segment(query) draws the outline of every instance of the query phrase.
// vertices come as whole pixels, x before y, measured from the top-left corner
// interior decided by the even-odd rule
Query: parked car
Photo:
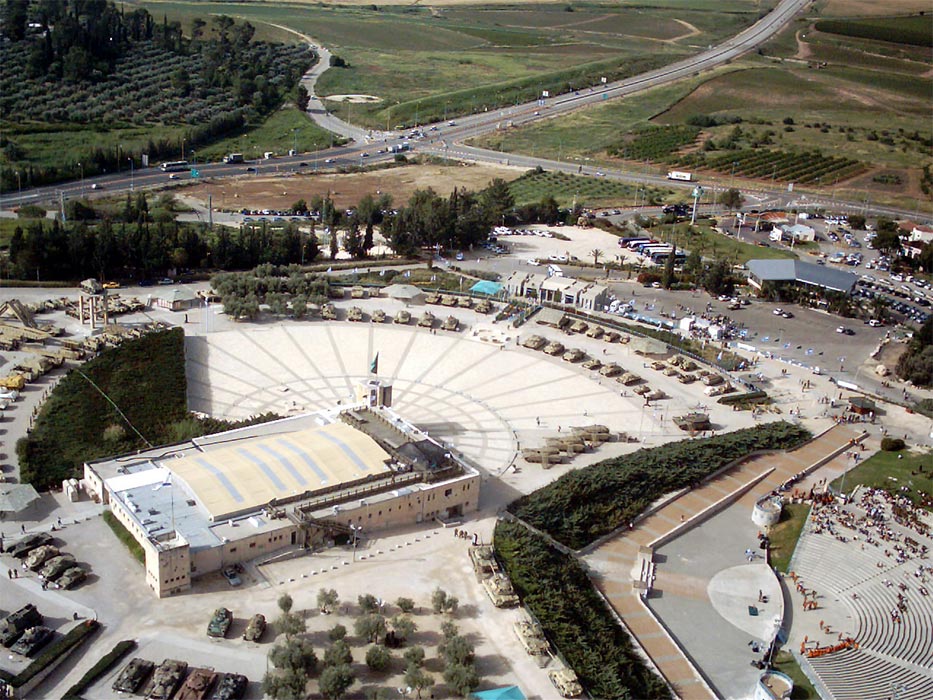
[[[242,583],[237,571],[234,567],[228,567],[222,570],[222,575],[232,587],[236,587],[241,585]]]

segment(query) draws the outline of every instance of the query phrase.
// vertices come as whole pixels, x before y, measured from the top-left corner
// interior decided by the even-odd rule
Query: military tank
[[[490,313],[493,309],[493,304],[487,300],[483,299],[477,303],[475,309],[478,313],[485,314]]]
[[[441,329],[447,331],[459,331],[459,320],[455,317],[451,315],[446,318],[442,324]]]
[[[207,668],[194,668],[176,694],[174,700],[204,700],[207,696],[217,679],[217,673]]]
[[[578,362],[582,360],[586,357],[586,353],[578,348],[571,348],[564,353],[562,357],[563,360],[569,362],[574,363]]]
[[[584,362],[581,366],[585,369],[593,371],[597,371],[601,369],[602,363],[598,359],[592,358]]]
[[[434,315],[429,311],[425,311],[419,320],[417,326],[425,328],[433,328],[434,323],[435,319]]]
[[[224,675],[218,684],[210,700],[239,700],[245,693],[248,683],[248,679],[240,674],[233,673]]]
[[[398,324],[407,325],[411,320],[411,314],[406,310],[402,309],[397,312],[394,318],[394,323]]]
[[[321,315],[324,320],[337,320],[337,315],[336,310],[333,304],[325,303],[321,310]]]
[[[368,290],[366,288],[359,286],[355,286],[351,288],[351,299],[363,299],[368,298],[369,294]]]
[[[598,339],[602,337],[605,333],[604,329],[599,326],[591,326],[586,332],[586,336],[594,339]]]
[[[361,322],[363,319],[363,312],[361,308],[354,306],[348,311],[347,320],[354,322]]]
[[[372,312],[371,318],[372,323],[384,323],[386,319],[386,313],[381,309],[377,309]]]
[[[445,306],[452,307],[457,305],[457,297],[454,295],[444,295],[441,299],[440,303]]]
[[[49,628],[41,625],[27,629],[17,641],[17,642],[10,647],[11,652],[24,656],[31,656],[52,639],[53,631]]]
[[[264,634],[266,627],[266,620],[263,614],[257,614],[251,617],[243,635],[243,640],[254,642],[258,642]]]
[[[683,416],[674,417],[674,422],[681,430],[693,432],[698,432],[712,429],[711,426],[709,415],[704,413],[690,413]]]
[[[0,644],[8,648],[17,641],[27,629],[41,625],[44,621],[42,616],[34,605],[30,603],[7,616],[0,626]]]
[[[141,687],[152,671],[155,665],[152,661],[136,657],[131,660],[123,669],[115,681],[112,686],[114,691],[127,693],[136,693]]]
[[[582,694],[583,690],[575,673],[572,669],[565,668],[548,671],[548,677],[562,697],[571,698],[576,697]]]
[[[564,351],[564,345],[557,341],[550,341],[543,349],[543,353],[553,356],[561,355]]]
[[[546,656],[549,647],[543,631],[540,625],[534,622],[526,612],[523,612],[519,620],[514,623],[513,628],[519,641],[528,654],[534,656]]]
[[[225,637],[228,630],[232,622],[233,616],[231,611],[222,607],[215,610],[211,619],[207,627],[207,632],[208,636],[221,638]]]
[[[425,303],[429,304],[436,305],[441,303],[441,298],[440,294],[436,293],[430,293],[425,296]]]
[[[71,568],[76,564],[73,556],[69,554],[63,554],[50,559],[45,563],[40,571],[40,577],[50,580],[54,580],[63,574],[67,569]]]
[[[641,377],[635,373],[629,372],[624,372],[621,377],[617,377],[616,381],[626,386],[629,386],[643,381]]]
[[[489,545],[479,545],[477,546],[471,546],[468,551],[476,577],[480,581],[493,575],[496,569],[496,564],[494,556],[493,547]]]
[[[45,532],[40,532],[28,535],[15,544],[8,547],[7,552],[16,558],[21,559],[25,558],[31,551],[41,546],[46,545],[52,542],[52,538],[50,534]]]
[[[472,308],[472,300],[470,297],[460,296],[457,300],[457,306],[460,308],[465,308],[467,309]]]
[[[618,341],[622,337],[621,334],[615,331],[610,331],[604,334],[602,338],[605,342],[609,343],[613,343]]]
[[[522,347],[534,350],[539,350],[545,346],[547,342],[546,339],[539,335],[530,335],[521,342]]]
[[[68,590],[73,588],[86,579],[87,575],[87,571],[84,567],[76,566],[66,570],[57,581],[58,585],[62,588]]]
[[[569,329],[571,333],[585,333],[589,328],[589,324],[581,320],[577,320],[572,322]]]
[[[148,700],[169,700],[175,692],[182,679],[187,671],[188,666],[187,662],[169,659],[165,659],[154,671],[151,688],[147,696]]]
[[[518,604],[519,599],[508,577],[500,573],[498,573],[482,580],[481,584],[491,600],[496,607],[511,607]]]
[[[599,372],[602,376],[609,377],[613,377],[621,375],[623,371],[622,367],[616,363],[608,363],[600,368]]]
[[[29,553],[24,562],[26,567],[31,570],[36,571],[48,560],[60,554],[58,548],[52,545],[42,545]]]

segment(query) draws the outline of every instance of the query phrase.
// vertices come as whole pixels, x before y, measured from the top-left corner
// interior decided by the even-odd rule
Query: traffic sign
[[[195,179],[200,177],[200,173],[198,169],[193,169],[189,172],[191,172],[191,178],[195,178]]]

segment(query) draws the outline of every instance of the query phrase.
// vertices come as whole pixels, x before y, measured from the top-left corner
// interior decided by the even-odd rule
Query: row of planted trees
[[[351,641],[346,626],[338,623],[327,631],[328,642],[320,659],[307,633],[306,611],[296,611],[291,595],[283,594],[278,600],[280,614],[274,623],[276,632],[285,637],[269,651],[269,660],[274,669],[263,677],[263,693],[274,700],[299,700],[307,697],[309,684],[315,676],[320,694],[330,700],[342,699],[358,680]],[[416,613],[416,603],[408,597],[400,597],[393,603],[397,611],[391,618],[386,615],[388,604],[370,593],[358,596],[354,612],[353,633],[357,645],[365,645],[363,661],[373,675],[387,678],[401,666],[404,670],[403,683],[417,693],[418,698],[436,684],[435,674],[426,668],[427,653],[424,647],[410,644],[419,629],[412,615]],[[478,686],[479,680],[474,664],[475,651],[472,642],[462,635],[453,619],[457,612],[459,600],[438,588],[432,595],[431,608],[434,614],[446,616],[440,627],[442,636],[436,651],[443,666],[442,677],[445,684],[454,692],[465,697]],[[335,589],[321,589],[316,598],[321,615],[341,610],[348,615],[351,606],[341,602]],[[395,691],[390,688],[369,685],[365,689],[368,698],[375,700],[389,698]]]

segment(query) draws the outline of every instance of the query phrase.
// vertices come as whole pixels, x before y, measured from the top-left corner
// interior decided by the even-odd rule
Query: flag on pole
[[[379,356],[378,351],[370,364],[370,373],[374,374],[378,373],[378,362]]]

